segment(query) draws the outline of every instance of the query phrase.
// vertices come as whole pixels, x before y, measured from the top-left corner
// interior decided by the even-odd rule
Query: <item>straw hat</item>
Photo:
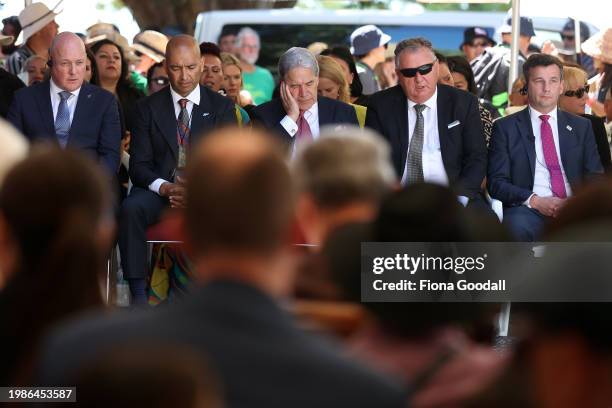
[[[587,41],[583,42],[581,47],[583,52],[592,57],[597,58],[608,64],[612,64],[612,27],[609,27],[600,31],[588,39]]]
[[[165,52],[168,41],[168,37],[161,33],[151,30],[145,30],[134,37],[133,45],[133,49],[148,56],[157,63],[162,62],[165,58]]]
[[[86,33],[88,38],[94,38],[106,34],[110,35],[118,32],[112,24],[100,22],[93,25],[86,29]]]
[[[129,44],[126,38],[117,32],[113,32],[109,34],[104,34],[98,35],[92,38],[87,38],[84,43],[89,46],[95,43],[106,39],[111,41],[122,48],[123,52],[127,53],[133,49]]]
[[[7,36],[0,34],[0,46],[10,45],[12,43],[13,39],[13,37],[11,36]]]
[[[60,0],[53,9],[50,10],[44,3],[32,3],[21,11],[18,18],[22,28],[22,42],[25,43],[30,37],[38,32],[55,19],[55,18],[61,11],[55,14],[54,10],[60,5],[63,0]]]

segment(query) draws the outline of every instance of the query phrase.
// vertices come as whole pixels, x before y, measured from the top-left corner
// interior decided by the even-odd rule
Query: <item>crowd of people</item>
[[[350,46],[318,44],[287,49],[278,60],[277,80],[267,68],[256,65],[262,44],[256,31],[248,27],[221,33],[218,43],[200,42],[186,33],[169,37],[152,28],[141,32],[130,43],[113,24],[97,23],[82,34],[58,31],[54,10],[33,2],[15,18],[6,18],[1,38],[5,69],[0,67],[0,217],[0,324],[4,330],[0,386],[75,386],[82,406],[113,406],[130,400],[135,406],[234,407],[372,407],[609,406],[612,399],[612,322],[604,304],[524,304],[514,310],[511,346],[497,340],[493,320],[501,305],[472,303],[361,303],[361,242],[511,242],[608,240],[606,227],[612,220],[612,186],[604,175],[611,170],[609,131],[612,120],[612,27],[587,38],[577,59],[565,51],[573,46],[573,20],[563,28],[564,45],[547,43],[539,50],[530,44],[535,32],[530,18],[520,18],[520,76],[508,93],[509,55],[507,27],[499,45],[480,27],[466,28],[460,55],[443,56],[427,38],[408,38],[391,45],[391,37],[373,24],[357,28],[350,37]],[[166,307],[115,308],[102,293],[110,257],[117,257],[134,306],[147,305],[152,284],[149,247],[152,230],[161,226],[167,241],[180,241],[189,289]],[[580,247],[560,259],[545,259],[538,266],[545,275],[562,263],[578,270],[582,258],[599,259],[603,272],[611,253]]]

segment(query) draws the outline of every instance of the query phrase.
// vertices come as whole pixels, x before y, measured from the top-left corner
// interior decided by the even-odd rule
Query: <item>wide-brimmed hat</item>
[[[353,31],[350,38],[351,42],[350,52],[355,56],[365,55],[374,49],[382,46],[390,42],[391,38],[390,36],[386,34],[375,25],[366,25],[360,27]]]
[[[133,49],[148,56],[157,63],[162,62],[165,58],[165,54],[166,46],[169,40],[167,36],[156,31],[150,30],[146,30],[136,35],[133,42]]]
[[[60,0],[51,11],[44,3],[32,3],[21,11],[19,15],[19,21],[22,27],[22,31],[21,35],[22,41],[24,44],[30,37],[38,32],[55,19],[55,18],[61,11],[56,13],[55,11],[62,2],[64,0]]]
[[[581,44],[582,51],[589,56],[600,59],[603,63],[612,64],[612,27],[609,27],[600,31]]]
[[[86,30],[87,37],[91,39],[98,37],[102,35],[110,35],[118,32],[114,25],[109,23],[100,22],[90,26]]]
[[[6,36],[2,34],[0,34],[0,46],[10,45],[13,41],[14,38],[11,36]]]

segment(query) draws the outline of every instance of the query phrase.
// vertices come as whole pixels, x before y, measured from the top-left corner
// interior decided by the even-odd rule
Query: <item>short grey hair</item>
[[[359,201],[378,202],[397,185],[397,178],[390,159],[390,148],[386,141],[374,131],[353,126],[347,126],[340,129],[331,127],[323,128],[319,139],[300,150],[291,165],[297,194],[310,193],[317,205],[327,208],[336,208]]]
[[[240,47],[242,44],[243,39],[248,36],[252,36],[256,38],[258,47],[261,48],[260,37],[258,33],[253,29],[249,27],[243,27],[238,33],[236,37],[236,47]]]
[[[397,45],[394,52],[395,56],[395,66],[399,69],[399,61],[401,54],[405,52],[412,53],[416,52],[424,48],[430,51],[434,59],[436,58],[434,50],[431,41],[421,37],[412,38],[403,40],[399,43]]]
[[[292,47],[280,57],[278,65],[279,78],[284,79],[285,76],[291,69],[299,67],[312,70],[315,76],[319,77],[319,67],[315,56],[305,48],[297,47]]]

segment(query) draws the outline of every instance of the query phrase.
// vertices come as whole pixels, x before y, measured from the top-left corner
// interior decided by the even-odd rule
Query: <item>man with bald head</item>
[[[69,32],[63,32],[55,37],[52,43],[48,63],[50,70],[50,79],[20,90],[16,93],[8,114],[7,119],[29,139],[33,142],[50,142],[58,145],[62,148],[72,148],[84,151],[99,161],[102,166],[113,176],[119,167],[121,134],[117,100],[111,93],[84,81],[85,67],[87,60],[84,44],[78,36]]]
[[[136,121],[132,134],[130,165],[130,176],[133,186],[129,196],[122,204],[119,226],[119,242],[123,272],[130,285],[133,303],[140,304],[146,302],[146,229],[159,220],[160,213],[169,206],[181,208],[184,204],[184,192],[182,172],[186,164],[190,148],[204,135],[216,127],[235,122],[234,104],[230,100],[199,84],[202,73],[202,65],[199,46],[193,37],[181,35],[172,38],[167,44],[165,60],[170,86],[139,101],[137,108]]]

